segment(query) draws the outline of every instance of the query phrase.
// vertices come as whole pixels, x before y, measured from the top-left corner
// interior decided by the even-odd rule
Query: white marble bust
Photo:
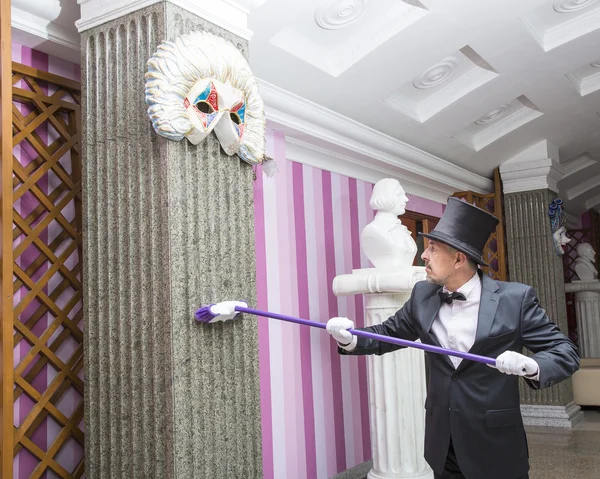
[[[361,247],[367,257],[375,268],[385,270],[395,270],[412,266],[417,250],[417,245],[409,230],[399,221],[398,216],[404,214],[408,199],[403,188],[396,179],[386,178],[377,182],[373,190],[370,202],[370,207],[377,211],[375,218],[363,230],[361,234]]]
[[[574,263],[574,268],[576,273],[580,280],[585,281],[590,280],[594,280],[598,278],[598,272],[594,264],[595,258],[595,252],[591,245],[587,243],[580,243],[576,248],[577,253],[578,255]]]

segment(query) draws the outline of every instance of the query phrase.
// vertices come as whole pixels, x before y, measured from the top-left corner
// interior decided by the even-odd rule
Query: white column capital
[[[559,193],[558,183],[565,175],[564,167],[558,162],[558,151],[554,146],[543,140],[516,155],[500,165],[500,172],[503,184],[503,193],[512,193],[542,189],[548,189],[556,193]]]
[[[264,4],[267,0],[166,0],[235,34],[249,41],[253,34],[248,28],[248,16],[252,10]],[[81,11],[81,18],[75,24],[77,28],[81,32],[138,10],[165,0],[77,0]]]

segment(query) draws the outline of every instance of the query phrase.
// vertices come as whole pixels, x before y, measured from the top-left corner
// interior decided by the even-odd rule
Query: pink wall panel
[[[359,328],[364,325],[363,301],[361,296],[336,298],[331,287],[334,276],[371,266],[360,249],[359,234],[375,214],[368,205],[373,184],[286,160],[284,135],[275,131],[267,137],[267,153],[276,159],[280,172],[273,178],[267,178],[260,171],[255,184],[255,218],[256,223],[258,308],[322,322],[334,316],[349,316]],[[329,335],[323,330],[264,318],[259,320],[259,332],[264,479],[325,479],[371,458],[366,367],[365,357],[341,357]],[[440,217],[443,205],[411,195],[407,209]]]

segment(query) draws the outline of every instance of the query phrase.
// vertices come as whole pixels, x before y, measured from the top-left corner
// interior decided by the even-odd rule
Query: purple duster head
[[[197,321],[205,323],[209,323],[218,316],[218,313],[213,313],[210,308],[215,305],[211,304],[211,305],[203,306],[198,309],[195,313],[195,317]]]
[[[197,321],[205,323],[211,323],[219,321],[226,321],[235,317],[239,312],[235,309],[238,305],[247,309],[247,303],[242,301],[227,301],[200,307],[195,313],[195,317]]]

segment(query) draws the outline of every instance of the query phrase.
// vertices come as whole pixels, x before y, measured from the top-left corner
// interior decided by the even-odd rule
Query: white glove
[[[354,328],[354,324],[352,320],[344,317],[334,317],[329,320],[326,325],[326,329],[338,343],[341,343],[341,345],[347,345],[353,341],[354,336],[346,330],[349,329]]]
[[[248,306],[246,302],[242,301],[226,301],[212,305],[210,309],[213,314],[218,315],[210,322],[224,321],[231,320],[240,313],[234,309],[237,306],[239,306],[247,308]]]
[[[528,377],[537,376],[539,372],[539,365],[535,360],[529,357],[513,351],[506,351],[496,358],[496,367],[500,372],[511,375],[528,376]]]

